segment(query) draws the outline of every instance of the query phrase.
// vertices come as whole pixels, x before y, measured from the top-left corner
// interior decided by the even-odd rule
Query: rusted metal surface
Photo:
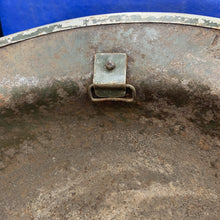
[[[91,84],[88,88],[88,92],[90,99],[94,102],[114,101],[129,102],[134,102],[136,97],[136,90],[132,85],[128,84],[120,84],[116,85],[112,84],[105,84],[97,86],[96,84]],[[111,97],[100,97],[96,95],[96,91],[94,90],[96,90],[100,91],[101,89],[102,94],[111,94]],[[121,97],[114,96],[116,95],[114,94],[118,95],[118,94],[122,87],[123,88],[125,89],[125,95],[124,95]]]
[[[215,118],[213,110],[207,107],[202,109],[191,106],[179,107],[170,104],[164,99],[133,104],[123,103],[105,103],[93,104],[89,99],[86,103],[81,97],[79,100],[66,100],[58,103],[53,108],[45,104],[38,110],[34,108],[26,109],[14,117],[6,116],[0,119],[0,219],[4,220],[43,219],[104,219],[124,219],[158,219],[162,218],[171,219],[218,219],[219,214],[220,180],[220,163],[219,156],[220,142],[213,124],[207,123]],[[193,122],[202,116],[203,126],[199,127]]]
[[[35,104],[44,98],[44,102],[54,98],[59,98],[58,90],[63,89],[69,95],[82,95],[87,93],[87,89],[90,84],[92,79],[94,62],[93,58],[95,53],[126,53],[128,57],[127,82],[133,85],[137,88],[137,100],[142,100],[146,98],[145,94],[153,96],[160,96],[161,94],[175,96],[179,89],[183,90],[187,99],[192,99],[192,97],[204,95],[209,97],[219,97],[220,91],[220,75],[218,70],[220,69],[219,48],[220,41],[219,34],[219,20],[215,19],[209,23],[201,17],[194,19],[194,23],[186,22],[186,19],[193,19],[189,16],[181,15],[151,14],[136,14],[143,20],[134,19],[135,14],[117,15],[118,19],[114,19],[109,14],[105,19],[101,16],[90,18],[92,22],[87,22],[86,28],[75,28],[80,26],[84,27],[81,23],[77,26],[72,25],[72,29],[67,30],[41,36],[33,31],[33,38],[28,40],[17,43],[8,41],[4,44],[7,37],[2,39],[0,51],[0,101],[1,107],[11,109],[26,103],[31,104]],[[167,21],[176,19],[176,23],[184,23],[182,24],[161,24],[161,16],[166,17]],[[119,23],[123,22],[127,24],[114,24],[115,20]],[[148,20],[154,16],[154,20]],[[75,23],[80,20],[70,22]],[[209,28],[204,28],[209,24]],[[93,20],[96,20],[96,26]],[[203,23],[204,27],[198,27],[202,25]],[[134,23],[131,22],[133,17]],[[191,25],[183,25],[186,23]],[[216,25],[213,25],[214,20]]]
[[[127,57],[126,54],[122,53],[97,53],[95,56],[94,64],[93,85],[95,94],[99,97],[113,98],[124,97],[126,92],[125,86],[126,82]],[[104,89],[104,88],[106,84],[107,89]],[[114,84],[116,89],[112,89],[110,88],[114,88]],[[102,88],[98,88],[100,87],[100,84]]]
[[[117,15],[118,20],[112,15],[101,16],[64,22],[62,26],[58,27],[49,25],[50,29],[40,28],[10,36],[1,39],[0,58],[0,219],[151,219],[219,219],[220,131],[220,45],[219,20],[188,15],[138,14],[132,22],[134,14]],[[88,94],[88,87],[92,84],[95,53],[125,53],[127,57],[127,83],[133,85],[137,91],[135,103],[92,103]]]
[[[136,96],[136,90],[132,85],[126,84],[126,79],[127,59],[127,55],[124,53],[98,53],[95,55],[93,81],[93,84],[89,86],[88,91],[90,97],[92,101],[118,101],[133,102]]]

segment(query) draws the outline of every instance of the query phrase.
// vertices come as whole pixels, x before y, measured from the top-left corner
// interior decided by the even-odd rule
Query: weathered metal
[[[90,99],[94,102],[113,101],[132,102],[134,102],[136,97],[136,92],[135,87],[129,84],[102,84],[97,86],[96,84],[91,84],[88,88],[88,92]],[[96,93],[101,94],[101,96],[97,96]],[[122,96],[120,95],[124,93],[124,95]]]
[[[106,69],[110,71],[111,70],[115,69],[115,64],[112,60],[108,60],[106,64],[105,65]]]
[[[187,15],[143,13],[118,15],[109,15],[78,19],[27,31],[0,39],[0,211],[2,219],[140,219],[204,219],[217,219],[219,215],[219,179],[220,171],[219,158],[220,140],[220,23],[219,19]],[[95,97],[94,73],[95,55],[101,53],[122,53],[127,55],[126,85],[124,73],[122,84],[117,85],[109,83],[108,75],[119,66],[115,62],[115,69],[107,71],[105,66],[107,60],[103,62],[102,69],[107,74],[98,79],[99,87],[114,89],[127,87],[126,101],[133,101],[136,89],[136,102],[132,103],[110,102],[92,103],[89,96],[95,101],[106,98]],[[124,99],[124,97],[110,98],[111,99]]]
[[[126,54],[122,53],[98,53],[95,55],[94,68],[93,85],[88,88],[90,89],[94,88],[94,92],[97,97],[102,98],[108,98],[105,100],[111,100],[110,98],[115,98],[124,97],[126,93],[126,76],[127,62],[127,58]],[[88,94],[93,94],[90,90]],[[114,99],[112,100],[117,100],[118,99]],[[100,99],[96,99],[97,101]]]
[[[136,12],[132,13],[123,13],[107,14],[94,16],[90,16],[82,18],[72,19],[43,26],[24,31],[10,35],[4,37],[0,39],[0,46],[2,46],[36,37],[44,35],[61,31],[90,26],[94,26],[111,24],[132,23],[163,23],[174,24],[189,25],[216,29],[220,29],[219,24],[219,18],[215,18],[206,16],[193,15],[189,14],[167,13],[141,13]]]
[[[72,91],[67,95],[80,94],[86,94],[92,79],[94,62],[93,58],[96,53],[126,53],[128,57],[127,82],[137,87],[137,100],[144,100],[146,95],[156,96],[166,95],[172,92],[169,96],[175,96],[179,89],[183,90],[187,96],[191,94],[189,99],[197,95],[215,96],[219,97],[220,91],[220,78],[219,71],[220,67],[219,54],[219,32],[220,24],[219,19],[199,16],[175,14],[151,13],[125,13],[90,17],[66,21],[37,28],[1,38],[0,43],[0,99],[1,107],[11,108],[26,103],[33,104],[44,98],[46,103],[49,96],[59,97],[57,91],[61,87],[66,91]]]

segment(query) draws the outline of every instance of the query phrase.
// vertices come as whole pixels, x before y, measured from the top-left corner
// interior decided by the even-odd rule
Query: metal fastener
[[[109,70],[109,71],[114,69],[115,67],[115,63],[113,61],[109,60],[105,65],[107,70]]]
[[[90,85],[88,89],[89,95],[92,101],[96,102],[101,101],[118,101],[133,102],[135,98],[136,93],[135,88],[131,85],[126,83],[127,55],[124,53],[95,53],[94,67],[93,84]]]

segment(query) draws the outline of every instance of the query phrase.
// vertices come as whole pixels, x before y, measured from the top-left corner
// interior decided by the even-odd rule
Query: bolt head
[[[108,71],[109,69],[109,71],[114,69],[115,67],[115,65],[113,61],[109,60],[109,62],[108,60],[105,66]]]

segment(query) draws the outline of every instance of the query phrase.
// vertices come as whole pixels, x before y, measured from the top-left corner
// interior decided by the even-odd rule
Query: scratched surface
[[[153,219],[218,219],[220,215],[219,203],[220,147],[220,34],[218,29],[187,25],[160,23],[123,24],[101,25],[55,32],[0,47],[0,219]],[[137,89],[136,103],[92,103],[88,96],[87,89],[92,82],[94,57],[97,52],[112,53],[127,53],[127,82]]]
[[[38,37],[0,48],[0,103],[2,107],[12,108],[23,103],[36,103],[40,100],[58,96],[57,89],[61,88],[71,95],[85,94],[92,80],[95,53],[102,52],[118,52],[126,53],[128,57],[127,64],[127,83],[136,87],[137,93],[137,99],[142,99],[146,90],[152,95],[172,93],[175,95],[179,90],[183,90],[187,97],[206,95],[212,97],[219,97],[220,91],[220,76],[219,72],[220,66],[220,43],[219,30],[182,25],[170,24],[150,24],[122,24],[97,26],[71,30],[49,34],[44,36]]]
[[[161,23],[178,24],[182,24],[195,26],[206,27],[216,29],[220,29],[220,23],[219,18],[195,15],[191,14],[175,13],[166,13],[136,12],[132,12],[128,13],[119,13],[107,14],[77,18],[42,26],[13,34],[0,39],[0,46],[8,45],[14,43],[35,37],[45,35],[49,33],[52,33],[76,28],[80,28],[90,26],[94,26],[111,24],[130,23]]]
[[[170,104],[164,99],[142,103],[130,104],[106,103],[93,104],[88,100],[69,100],[57,103],[53,108],[43,105],[39,110],[32,108],[14,116],[8,116],[0,119],[0,219],[4,220],[11,219],[97,219],[182,219],[218,219],[220,212],[219,202],[220,196],[219,180],[220,170],[220,152],[219,125],[213,123],[215,116],[211,109],[195,109],[191,104],[180,108]],[[194,121],[198,121],[204,124],[196,124]]]

